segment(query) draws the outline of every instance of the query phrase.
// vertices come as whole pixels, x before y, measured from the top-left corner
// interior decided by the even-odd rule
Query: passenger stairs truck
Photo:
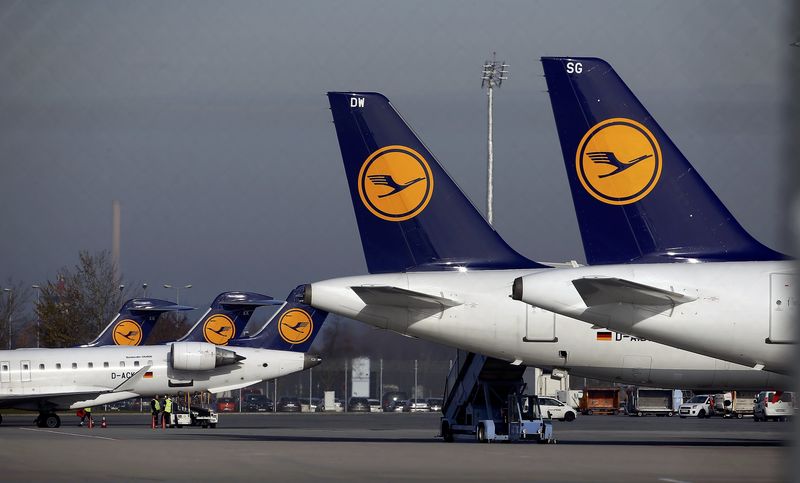
[[[459,351],[446,382],[440,429],[442,438],[449,443],[458,437],[468,436],[480,442],[507,441],[536,441],[542,443],[555,443],[551,421],[543,418],[537,396],[524,394],[525,384],[522,378],[525,367],[512,365],[508,362],[464,351]]]
[[[663,389],[632,387],[628,387],[626,390],[627,399],[626,404],[626,411],[629,416],[642,416],[649,415],[666,416],[671,417],[679,410],[673,406],[674,404],[673,389]]]

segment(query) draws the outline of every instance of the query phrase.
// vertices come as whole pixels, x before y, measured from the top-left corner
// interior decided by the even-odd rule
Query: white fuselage
[[[634,384],[645,384],[658,387],[756,389],[763,387],[783,387],[789,384],[788,378],[769,372],[756,370],[659,344],[613,333],[610,340],[598,340],[598,331],[581,321],[557,315],[510,298],[513,279],[541,270],[476,270],[460,272],[418,272],[370,275],[333,279],[311,284],[310,305],[381,328],[505,360],[546,369],[563,368],[575,375]],[[454,307],[437,309],[417,309],[399,306],[365,304],[350,287],[370,285],[395,287],[454,300],[461,304]]]
[[[791,261],[769,262],[724,262],[689,264],[640,264],[591,266],[569,269],[544,271],[522,278],[522,301],[580,320],[672,346],[745,365],[785,374],[790,370],[796,338],[793,330],[797,304],[794,292],[795,264]],[[614,277],[689,296],[695,300],[674,305],[646,306],[623,303],[587,306],[573,285],[572,280],[594,277]]]
[[[56,349],[21,349],[0,351],[0,407],[36,410],[52,410],[95,406],[134,397],[176,393],[180,391],[206,391],[217,392],[235,389],[302,370],[304,369],[304,353],[240,347],[225,347],[246,359],[237,363],[206,370],[187,371],[174,369],[170,360],[170,345],[89,347]],[[130,378],[132,382],[116,390]]]

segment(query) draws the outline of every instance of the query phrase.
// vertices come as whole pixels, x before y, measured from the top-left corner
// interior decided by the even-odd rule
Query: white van
[[[760,421],[777,420],[784,421],[793,416],[795,403],[794,392],[772,391],[762,391],[757,396],[755,400],[754,417],[754,421]]]

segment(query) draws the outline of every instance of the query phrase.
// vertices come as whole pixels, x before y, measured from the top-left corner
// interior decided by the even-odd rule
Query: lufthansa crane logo
[[[142,328],[136,321],[129,319],[125,319],[116,323],[113,329],[112,336],[115,344],[119,345],[138,346],[142,340]]]
[[[206,341],[216,345],[226,345],[236,334],[236,328],[234,323],[228,316],[221,314],[215,314],[208,318],[204,324],[203,329],[203,334]]]
[[[413,218],[423,211],[431,199],[434,185],[430,167],[424,157],[414,150],[404,146],[394,145],[381,148],[371,154],[361,167],[358,178],[358,190],[360,198],[370,212],[381,219],[389,221],[403,221]]]
[[[604,203],[616,205],[624,205],[636,202],[646,197],[655,186],[660,178],[662,167],[662,160],[660,147],[654,135],[643,125],[630,119],[622,118],[612,118],[596,124],[585,134],[578,147],[576,155],[576,171],[581,184],[590,195]]]
[[[282,338],[287,342],[291,344],[299,344],[308,340],[313,331],[313,321],[310,315],[305,311],[301,309],[290,309],[282,315],[279,321],[279,332]]]

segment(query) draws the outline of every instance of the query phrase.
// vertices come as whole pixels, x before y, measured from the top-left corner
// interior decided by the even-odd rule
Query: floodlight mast
[[[483,64],[482,81],[482,88],[487,87],[488,107],[488,111],[487,174],[487,221],[491,226],[493,222],[493,212],[492,208],[493,200],[493,88],[501,86],[502,82],[508,78],[508,64],[504,62],[500,62],[496,61],[496,52],[493,52],[492,61],[487,61]]]

